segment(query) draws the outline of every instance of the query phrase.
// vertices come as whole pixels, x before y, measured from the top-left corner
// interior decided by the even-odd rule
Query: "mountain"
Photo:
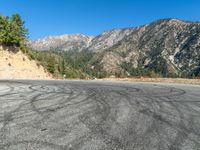
[[[78,50],[89,49],[93,51],[96,51],[106,49],[111,47],[115,44],[120,41],[125,37],[131,34],[134,29],[135,28],[130,28],[126,29],[116,29],[105,31],[100,35],[95,37],[93,36],[88,36],[81,34],[67,34],[59,36],[50,36],[40,39],[32,41],[29,42],[28,45],[35,50],[45,51],[52,50],[56,50],[54,49],[65,51],[74,50]]]
[[[53,43],[57,49],[66,51],[75,50],[81,51],[82,50],[86,50],[90,51],[94,53],[94,55],[90,62],[90,67],[97,68],[101,71],[105,71],[109,74],[136,75],[134,74],[142,75],[146,72],[153,72],[157,74],[161,74],[163,76],[175,76],[179,75],[184,76],[196,76],[200,74],[200,22],[191,22],[175,19],[162,19],[143,26],[131,28],[117,29],[106,31],[99,35],[95,37],[90,37],[81,35],[80,38],[76,38],[76,40],[72,37],[62,41],[56,40],[59,37],[53,37],[35,41],[31,42],[31,47],[40,49],[40,47],[46,47],[50,48],[53,45],[48,43]]]
[[[108,72],[115,72],[118,70],[123,69],[122,64],[127,64],[128,62],[129,67],[138,68],[138,67],[145,68],[149,70],[153,70],[163,75],[172,74],[199,74],[200,70],[200,23],[187,22],[175,19],[163,19],[141,27],[133,28],[132,32],[121,40],[115,44],[111,47],[105,50],[100,61],[99,61],[104,70]]]
[[[118,43],[118,42],[122,40],[126,37],[133,33],[133,31],[136,29],[134,28],[129,28],[125,29],[117,29],[109,30],[104,32],[100,35],[93,38],[90,42],[88,46],[88,49],[93,51],[97,51],[107,49]]]
[[[57,49],[65,51],[70,50],[76,50],[76,49],[80,50],[84,49],[88,46],[90,42],[93,38],[92,36],[88,36],[80,34],[65,34],[67,35],[55,36],[49,36],[42,39],[40,39],[33,41],[31,41],[27,44],[30,46],[34,49],[37,50],[45,51],[48,50]]]

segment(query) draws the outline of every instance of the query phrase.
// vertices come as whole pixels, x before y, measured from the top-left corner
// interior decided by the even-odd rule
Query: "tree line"
[[[25,22],[24,22],[19,14],[13,14],[11,17],[5,16],[0,15],[0,45],[9,46],[19,47],[22,48],[24,47],[26,42],[27,42],[28,31],[25,27]]]

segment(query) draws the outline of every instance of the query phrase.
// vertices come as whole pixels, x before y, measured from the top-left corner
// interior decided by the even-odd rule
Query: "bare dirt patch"
[[[15,53],[9,51],[3,50],[1,47],[0,50],[0,79],[52,79],[52,77],[42,66],[38,66],[37,62],[33,60],[31,60],[24,54],[20,51]]]

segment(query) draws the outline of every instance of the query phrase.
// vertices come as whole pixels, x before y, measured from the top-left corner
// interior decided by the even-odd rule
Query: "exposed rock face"
[[[200,22],[188,22],[180,20],[174,19],[162,19],[147,25],[139,27],[122,29],[118,29],[107,31],[96,37],[80,36],[80,38],[76,37],[75,39],[80,39],[75,41],[74,38],[67,38],[74,42],[65,41],[59,42],[57,41],[52,36],[51,40],[45,39],[34,42],[30,45],[35,48],[35,45],[39,47],[43,45],[50,48],[54,43],[58,47],[62,50],[66,50],[79,49],[77,50],[87,49],[96,53],[100,58],[96,57],[102,66],[103,70],[111,72],[116,72],[116,70],[121,70],[121,64],[124,62],[131,63],[133,67],[137,68],[138,67],[144,68],[153,69],[163,74],[172,73],[176,74],[181,73],[189,73],[200,74]]]
[[[134,28],[129,28],[125,29],[119,29],[109,30],[104,32],[100,35],[95,37],[96,38],[93,38],[89,45],[88,49],[91,50],[95,51],[107,49],[118,43],[118,42],[122,40],[127,36],[131,34],[134,30]]]
[[[37,39],[39,40],[32,41],[28,43],[33,49],[38,50],[53,50],[57,49],[65,51],[70,50],[80,50],[84,49],[89,46],[90,41],[94,38],[91,36],[87,36],[80,34],[65,34],[67,35],[55,36],[49,36],[42,39]]]
[[[200,70],[200,23],[185,22],[180,20],[172,19],[164,19],[152,23],[148,25],[132,29],[130,34],[126,36],[115,44],[109,48],[104,52],[104,57],[107,57],[107,53],[113,52],[117,54],[122,57],[117,59],[125,62],[132,63],[135,68],[139,67],[153,69],[164,74],[172,73],[175,74],[180,74],[178,73],[186,74],[190,73],[199,74]],[[114,71],[112,66],[107,66],[107,70]],[[105,66],[104,64],[109,64],[110,59],[106,59],[107,63],[104,61],[103,66]]]

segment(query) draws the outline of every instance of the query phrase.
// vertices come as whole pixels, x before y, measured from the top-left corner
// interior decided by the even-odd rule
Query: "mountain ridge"
[[[69,46],[72,46],[76,44],[83,44],[83,48],[88,46],[88,42],[90,42],[92,40],[93,36],[88,36],[81,34],[63,34],[65,35],[55,36],[48,36],[41,39],[36,40],[32,41],[31,41],[27,44],[33,48],[33,49],[42,50],[49,50],[53,48],[62,47],[64,45],[68,46],[68,50],[71,50],[71,47]],[[72,44],[68,43],[70,44],[66,45],[68,42],[72,42]]]
[[[97,36],[90,38],[86,36],[80,36],[79,41],[67,41],[62,45],[57,45],[51,50],[59,50],[64,51],[79,50],[77,51],[88,50],[94,52],[96,56],[92,60],[91,67],[97,67],[92,63],[98,64],[98,68],[111,74],[120,73],[129,75],[135,68],[142,68],[149,71],[150,70],[165,76],[169,75],[194,75],[192,74],[198,75],[200,72],[200,22],[195,22],[185,21],[177,19],[171,18],[166,19],[161,19],[145,25],[138,27],[108,30]],[[86,40],[81,37],[87,37]]]
[[[75,45],[77,41],[78,42],[83,42],[82,44],[84,45],[83,48],[79,48],[82,50],[83,49],[88,49],[92,50],[93,49],[95,50],[103,48],[104,49],[109,48],[109,47],[110,44],[107,45],[108,47],[98,47],[94,46],[96,42],[95,41],[100,37],[104,36],[108,36],[108,34],[111,34],[113,37],[113,33],[118,34],[116,33],[120,34],[120,30],[121,32],[125,31],[130,32],[124,35],[124,36],[128,36],[134,29],[137,29],[142,28],[149,25],[157,24],[166,22],[170,24],[175,24],[179,23],[184,24],[191,24],[191,23],[200,25],[200,22],[195,22],[183,20],[175,18],[163,18],[165,19],[160,19],[151,23],[139,26],[133,27],[116,28],[108,30],[105,30],[100,34],[96,36],[91,36],[83,34],[78,33],[72,34],[67,34],[51,36],[52,35],[48,36],[34,40],[28,42],[28,45],[35,50],[50,50],[51,48],[55,49],[55,48],[67,51],[68,50],[74,50],[70,48],[63,48],[63,44],[64,45],[69,42],[74,42]],[[47,42],[55,42],[55,45],[50,45],[52,44]],[[122,36],[117,42],[123,39],[123,36]],[[62,40],[63,41],[58,41],[58,40]],[[117,35],[115,36],[119,36],[121,35]],[[113,42],[114,44],[116,43],[114,42]],[[87,43],[86,45],[84,44]],[[56,42],[57,40],[57,44]]]

